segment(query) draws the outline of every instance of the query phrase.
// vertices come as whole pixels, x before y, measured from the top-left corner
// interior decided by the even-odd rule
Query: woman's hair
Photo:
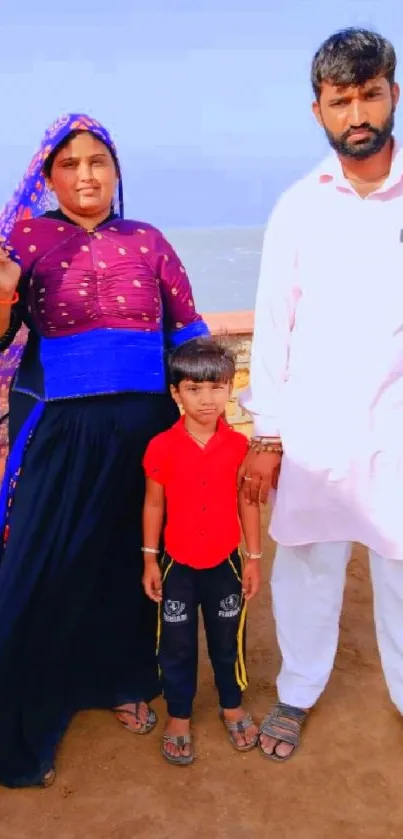
[[[74,130],[65,137],[50,153],[43,165],[43,174],[48,180],[51,176],[52,168],[56,157],[60,151],[66,147],[71,141],[81,134],[86,133],[90,134],[107,148],[111,155],[114,163],[117,175],[120,179],[121,174],[119,162],[113,148],[107,146],[95,133],[90,130],[86,131],[82,129],[80,130]]]
[[[208,337],[201,337],[182,344],[172,354],[169,361],[170,382],[176,389],[182,381],[189,380],[198,383],[206,382],[225,383],[232,381],[235,375],[235,356],[231,349],[222,341]]]

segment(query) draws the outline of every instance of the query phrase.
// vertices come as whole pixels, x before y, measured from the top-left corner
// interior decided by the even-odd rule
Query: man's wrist
[[[277,437],[258,435],[256,435],[251,438],[249,445],[251,450],[258,454],[261,453],[269,453],[276,454],[281,456],[283,454],[283,450],[281,438]]]

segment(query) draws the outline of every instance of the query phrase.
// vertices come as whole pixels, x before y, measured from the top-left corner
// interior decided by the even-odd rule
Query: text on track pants
[[[242,593],[242,565],[238,550],[234,551],[227,559],[213,568],[198,570],[176,562],[166,554],[162,560],[163,599],[160,610],[158,652],[164,696],[169,716],[186,719],[191,717],[193,700],[197,689],[198,653],[198,614],[200,605],[203,615],[209,655],[213,668],[220,704],[224,708],[237,708],[241,703],[241,692],[247,687],[244,653],[246,606]]]
[[[336,654],[346,571],[351,552],[351,543],[337,542],[290,547],[278,546],[273,567],[272,584],[273,609],[276,623],[277,638],[282,656],[282,665],[277,682],[279,701],[307,710],[315,704],[328,682]],[[373,588],[376,634],[384,675],[391,698],[399,711],[403,714],[403,561],[387,559],[369,550],[370,568]]]

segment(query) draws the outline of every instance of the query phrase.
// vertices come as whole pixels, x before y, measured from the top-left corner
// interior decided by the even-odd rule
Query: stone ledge
[[[239,404],[239,393],[248,386],[249,382],[250,361],[252,338],[254,326],[254,311],[241,311],[239,312],[217,313],[208,313],[203,316],[213,335],[228,338],[228,342],[236,355],[236,370],[233,393],[227,409],[227,418],[229,423],[245,434],[250,435],[252,428],[251,417]]]
[[[254,327],[254,311],[240,311],[238,312],[216,313],[205,313],[203,316],[213,335],[225,334],[231,336],[239,336],[252,335]]]

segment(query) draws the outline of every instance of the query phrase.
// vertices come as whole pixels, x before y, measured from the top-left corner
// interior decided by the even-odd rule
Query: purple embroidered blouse
[[[196,313],[191,287],[185,270],[174,250],[159,231],[148,224],[117,218],[102,224],[92,234],[68,221],[45,217],[40,217],[32,220],[17,222],[11,235],[10,242],[20,256],[23,276],[30,279],[26,302],[28,316],[38,334],[42,337],[68,336],[98,328],[121,328],[152,332],[160,330],[163,317],[165,331],[176,331],[201,321],[201,316]]]

